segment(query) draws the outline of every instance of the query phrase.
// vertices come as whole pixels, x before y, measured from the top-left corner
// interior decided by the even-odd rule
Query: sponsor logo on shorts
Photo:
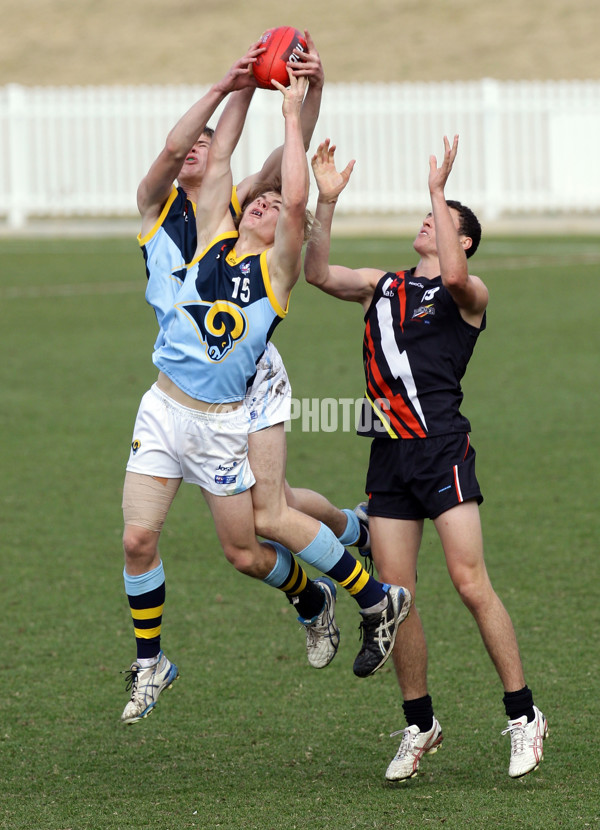
[[[218,471],[227,473],[231,473],[235,467],[236,467],[238,462],[232,462],[225,464],[221,464],[215,469]]]
[[[236,482],[237,476],[235,475],[215,475],[215,483],[220,484],[233,484]]]

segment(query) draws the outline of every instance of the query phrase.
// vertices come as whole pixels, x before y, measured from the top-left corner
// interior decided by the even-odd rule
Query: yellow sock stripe
[[[141,609],[135,609],[131,608],[131,614],[134,620],[146,620],[161,617],[164,609],[164,604],[153,608]]]
[[[348,589],[350,594],[353,596],[360,592],[366,585],[369,580],[369,575],[363,567],[362,572],[359,578],[356,582],[352,587]]]
[[[348,578],[339,582],[342,587],[349,591],[350,595],[355,595],[363,589],[369,580],[369,575],[360,563],[357,560],[356,565]]]
[[[156,637],[160,636],[161,630],[161,625],[151,629],[139,629],[134,627],[135,638],[146,639],[152,639]]]
[[[297,589],[295,593],[296,594],[298,594],[302,592],[306,587],[308,579],[306,572],[305,573],[302,569],[301,574],[302,572],[302,577],[300,585]]]
[[[299,594],[306,587],[307,581],[307,574],[302,570],[295,559],[294,561],[294,568],[292,576],[285,584],[280,587],[283,592],[295,595]],[[300,574],[301,576],[300,584],[297,582]]]
[[[346,579],[342,580],[338,580],[340,585],[344,588],[348,589],[348,586],[358,577],[360,573],[363,569],[361,564],[357,560],[351,573]]]

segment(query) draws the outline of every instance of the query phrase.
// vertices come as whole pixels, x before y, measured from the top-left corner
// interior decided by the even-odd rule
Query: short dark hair
[[[212,140],[214,133],[214,129],[210,127],[206,126],[199,137],[205,136],[210,139]]]
[[[472,241],[471,247],[465,251],[467,258],[473,256],[477,250],[480,243],[482,231],[480,223],[472,210],[458,201],[452,200],[446,200],[447,206],[457,211],[460,217],[459,234],[469,237]]]
[[[277,178],[270,180],[257,181],[249,192],[241,208],[241,214],[234,220],[236,228],[239,227],[239,223],[243,214],[249,205],[257,198],[267,193],[272,192],[281,196],[282,192],[282,186],[281,179]],[[308,210],[305,211],[304,232],[304,242],[308,241],[311,232],[313,221],[313,214]]]

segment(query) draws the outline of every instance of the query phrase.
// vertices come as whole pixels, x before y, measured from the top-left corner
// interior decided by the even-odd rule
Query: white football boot
[[[179,676],[177,666],[169,661],[161,650],[158,662],[149,668],[142,668],[136,661],[131,665],[130,669],[126,674],[126,689],[131,692],[131,698],[125,707],[121,717],[121,722],[125,724],[132,724],[148,716],[155,706],[162,691],[171,687],[173,683]]]
[[[514,720],[509,720],[507,728],[502,731],[502,735],[510,734],[511,740],[511,752],[509,768],[509,776],[513,778],[521,777],[537,769],[543,758],[543,742],[547,737],[549,733],[547,721],[542,712],[534,705],[534,720],[528,723],[526,715]]]
[[[402,781],[416,776],[421,758],[426,754],[434,754],[440,748],[443,738],[441,726],[434,716],[432,729],[422,733],[416,725],[411,725],[403,730],[392,733],[390,737],[403,733],[403,736],[398,751],[388,767],[385,776],[387,781]]]

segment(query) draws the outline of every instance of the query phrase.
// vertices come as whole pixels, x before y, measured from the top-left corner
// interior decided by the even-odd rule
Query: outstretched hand
[[[355,160],[351,160],[341,172],[337,171],[334,158],[336,147],[330,143],[330,138],[320,144],[311,161],[313,171],[319,192],[319,200],[323,202],[335,202],[347,184],[355,164]]]
[[[266,50],[264,46],[259,40],[250,45],[246,53],[232,65],[220,83],[223,91],[227,93],[237,90],[251,87],[256,88],[256,82],[251,67],[256,61],[258,56]]]
[[[309,82],[312,87],[323,87],[324,83],[324,72],[320,57],[310,34],[306,29],[304,33],[307,45],[307,51],[294,50],[292,57],[288,62],[287,66],[292,69],[296,76],[306,76]]]
[[[451,148],[448,138],[444,135],[444,156],[440,166],[437,165],[437,159],[435,155],[431,155],[429,159],[429,177],[428,181],[430,193],[443,193],[446,183],[451,171],[457,153],[459,136],[455,134]]]
[[[283,106],[283,115],[285,117],[295,112],[299,114],[308,84],[307,77],[297,75],[292,71],[288,64],[287,70],[290,83],[287,88],[273,78],[271,81],[272,85],[280,91],[284,95]]]

